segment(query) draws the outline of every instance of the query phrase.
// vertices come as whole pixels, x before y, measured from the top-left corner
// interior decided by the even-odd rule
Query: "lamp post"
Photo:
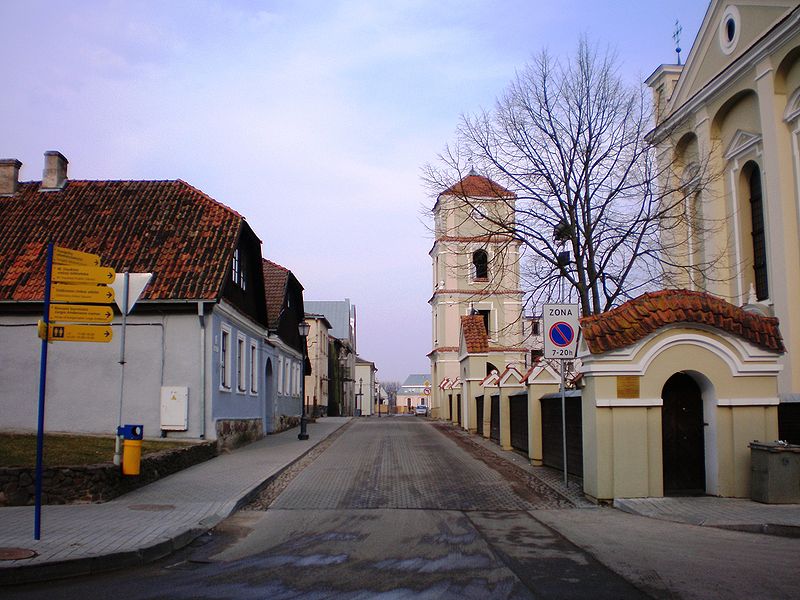
[[[310,328],[309,324],[304,319],[298,323],[298,330],[301,340],[302,365],[301,390],[301,402],[302,410],[300,424],[300,432],[298,435],[298,440],[308,440],[309,436],[307,432],[307,427],[308,419],[306,414],[305,399],[305,377],[307,353],[306,341]]]

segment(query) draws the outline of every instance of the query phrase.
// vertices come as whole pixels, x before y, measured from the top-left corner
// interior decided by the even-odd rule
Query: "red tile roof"
[[[284,307],[287,290],[287,285],[290,272],[287,268],[266,259],[262,259],[262,265],[266,298],[268,319],[268,328],[273,329],[278,328],[281,313]]]
[[[711,326],[741,337],[762,348],[781,353],[785,351],[778,325],[778,319],[754,314],[707,293],[685,290],[665,290],[657,292],[645,294],[603,314],[581,318],[582,333],[591,353],[596,354],[621,348],[634,344],[660,328],[677,323],[695,323]]]
[[[471,173],[443,192],[439,195],[452,195],[464,197],[489,198],[506,198],[515,197],[515,194],[489,179],[483,176]]]
[[[489,351],[488,338],[483,316],[481,315],[463,315],[461,318],[461,327],[466,346],[467,353],[485,353]]]
[[[232,253],[237,244],[244,220],[239,214],[183,181],[88,181],[70,180],[62,190],[40,192],[40,182],[21,183],[14,195],[0,198],[0,301],[39,301],[43,300],[46,245],[51,239],[56,245],[100,255],[102,265],[132,272],[151,272],[155,275],[141,297],[146,300],[200,299],[211,300],[219,298],[229,270]]]

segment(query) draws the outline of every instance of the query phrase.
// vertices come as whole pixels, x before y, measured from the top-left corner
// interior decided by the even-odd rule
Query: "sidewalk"
[[[0,507],[0,556],[7,556],[28,550],[37,553],[32,558],[0,561],[0,585],[52,579],[80,575],[141,564],[163,557],[186,545],[230,515],[253,498],[264,485],[349,421],[346,417],[326,417],[308,425],[309,441],[299,441],[297,428],[273,435],[160,480],[104,504],[47,505],[42,507],[41,541],[33,540],[34,507]]]
[[[779,536],[800,538],[800,504],[773,505],[756,502],[748,499],[702,496],[698,497],[672,497],[616,499],[613,504],[614,508],[632,514],[672,522]],[[475,434],[469,434],[461,430],[461,434],[528,473],[571,501],[578,508],[593,508],[597,506],[583,496],[581,480],[570,476],[568,487],[564,485],[562,472],[546,467],[537,467],[519,453],[503,450],[496,443]]]

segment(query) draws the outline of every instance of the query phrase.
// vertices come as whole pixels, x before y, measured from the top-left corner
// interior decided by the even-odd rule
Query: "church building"
[[[516,198],[514,194],[472,170],[468,175],[439,195],[433,208],[435,240],[430,252],[433,274],[433,293],[429,301],[432,309],[432,350],[430,354],[432,382],[432,416],[456,422],[472,430],[476,428],[474,399],[467,398],[463,391],[469,388],[470,382],[481,382],[493,369],[502,372],[508,365],[525,366],[525,351],[523,344],[523,301],[519,278],[520,243],[506,232],[513,231]],[[489,342],[484,349],[485,365],[480,372],[463,371],[460,362],[464,358],[460,342],[463,318],[479,314]]]

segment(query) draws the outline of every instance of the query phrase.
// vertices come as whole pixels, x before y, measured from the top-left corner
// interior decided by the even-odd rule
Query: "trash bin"
[[[140,475],[140,469],[141,456],[143,433],[143,425],[136,425],[126,424],[118,428],[117,435],[123,438],[123,448],[122,471],[122,475]]]
[[[758,502],[773,504],[792,503],[800,503],[800,445],[793,445],[780,442],[764,442],[754,441],[749,444],[751,451],[751,499]]]

